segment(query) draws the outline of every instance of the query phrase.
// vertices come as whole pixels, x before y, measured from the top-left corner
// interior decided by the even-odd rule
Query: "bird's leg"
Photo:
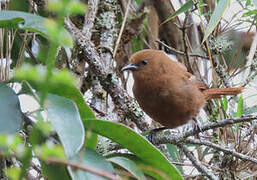
[[[193,124],[193,129],[194,131],[198,131],[202,132],[202,130],[200,122],[194,117],[192,118],[194,123]]]
[[[165,127],[161,127],[159,128],[158,128],[150,130],[149,134],[145,137],[154,145],[156,145],[156,142],[154,142],[154,138],[153,138],[156,134],[157,133],[160,131],[167,129],[169,129]]]

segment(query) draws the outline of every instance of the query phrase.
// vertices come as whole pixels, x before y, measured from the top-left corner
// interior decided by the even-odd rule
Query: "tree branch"
[[[183,138],[185,138],[199,133],[202,132],[212,129],[220,127],[223,127],[227,125],[230,125],[242,122],[249,122],[255,120],[257,120],[257,116],[244,116],[246,117],[232,118],[226,119],[216,122],[210,122],[206,124],[201,127],[201,130],[197,129],[198,130],[192,130],[194,129],[185,132],[183,135]]]
[[[218,178],[210,171],[203,165],[202,164],[200,161],[198,161],[190,151],[185,144],[177,144],[178,147],[180,147],[189,160],[192,162],[199,172],[200,172],[204,175],[208,177],[209,179],[214,180],[218,180]]]
[[[115,105],[116,110],[120,118],[126,121],[127,120],[131,120],[137,125],[139,129],[145,131],[149,129],[147,124],[144,118],[142,110],[139,107],[136,101],[131,97],[128,94],[119,84],[117,80],[116,81],[108,71],[103,67],[102,60],[93,43],[78,29],[67,19],[65,21],[66,27],[73,35],[77,43],[80,47],[81,53],[85,59],[84,59],[89,65],[92,71],[97,77],[106,92],[107,91],[110,95]]]
[[[257,120],[257,116],[249,116],[245,117],[241,117],[232,119],[232,118],[227,119],[216,122],[210,122],[206,124],[201,127],[201,130],[197,129],[190,129],[180,134],[168,136],[160,136],[162,135],[153,136],[153,140],[157,145],[160,144],[168,144],[166,143],[177,144],[183,142],[184,142],[187,137],[195,135],[208,130],[213,129],[220,127],[224,127],[224,126],[238,123],[243,122],[249,122],[255,120]]]

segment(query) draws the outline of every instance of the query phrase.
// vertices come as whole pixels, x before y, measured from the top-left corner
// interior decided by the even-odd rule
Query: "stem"
[[[43,107],[44,103],[44,101],[46,98],[49,88],[49,86],[47,86],[49,83],[53,73],[52,73],[55,63],[55,58],[57,51],[58,45],[57,43],[52,41],[50,44],[49,53],[48,57],[46,61],[47,65],[47,73],[45,78],[44,85],[42,89],[42,94],[40,104],[41,107]]]

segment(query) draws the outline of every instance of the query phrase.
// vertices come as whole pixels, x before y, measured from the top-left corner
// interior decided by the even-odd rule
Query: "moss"
[[[232,50],[233,42],[229,40],[230,39],[226,36],[220,36],[216,38],[210,37],[209,41],[210,47],[210,48],[214,53],[219,54],[223,54],[228,51]]]

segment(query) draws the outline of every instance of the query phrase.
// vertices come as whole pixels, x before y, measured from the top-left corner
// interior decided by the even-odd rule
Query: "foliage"
[[[48,5],[49,10],[56,13],[57,16],[55,20],[24,12],[16,11],[0,11],[0,28],[16,29],[22,32],[27,31],[36,33],[47,39],[49,52],[41,62],[45,62],[45,66],[24,64],[19,68],[15,70],[13,77],[10,82],[20,82],[22,87],[21,94],[28,94],[33,96],[40,105],[40,109],[35,114],[36,122],[32,121],[29,116],[25,118],[33,125],[33,128],[29,134],[28,144],[24,144],[16,134],[21,128],[22,121],[24,118],[19,105],[18,95],[9,87],[5,84],[1,83],[0,95],[2,103],[1,114],[3,115],[12,114],[7,118],[1,118],[1,123],[9,125],[7,126],[1,126],[1,133],[9,133],[15,135],[1,135],[1,145],[4,154],[17,157],[20,162],[25,165],[22,169],[16,168],[8,168],[6,174],[9,178],[16,179],[20,179],[25,177],[27,173],[22,172],[29,166],[28,162],[32,159],[31,151],[41,162],[44,178],[55,179],[107,179],[91,172],[89,168],[89,172],[81,170],[77,171],[68,163],[81,164],[81,166],[96,168],[97,172],[106,171],[109,175],[114,172],[113,164],[118,164],[136,177],[145,178],[141,168],[131,160],[121,157],[107,159],[95,151],[97,140],[97,134],[105,136],[122,145],[141,158],[139,161],[141,165],[148,166],[158,171],[162,171],[167,177],[181,179],[180,175],[177,171],[158,150],[142,137],[128,128],[116,123],[105,121],[97,120],[93,112],[87,105],[83,97],[76,87],[78,84],[76,79],[72,74],[65,70],[55,70],[54,65],[56,60],[55,56],[58,46],[72,48],[73,44],[71,36],[63,26],[63,20],[65,16],[78,13],[84,13],[86,8],[83,3],[67,1],[52,1]],[[60,141],[62,146],[54,144],[51,140],[52,136],[52,131],[56,132],[58,137],[56,140]],[[42,112],[46,113],[48,122],[45,122],[45,117],[42,116]],[[123,133],[129,133],[130,136],[123,137]],[[158,176],[158,179],[165,179],[164,177]],[[91,132],[90,136],[84,132]],[[137,147],[133,144],[139,144]]]
[[[149,176],[155,179],[183,179],[181,175],[187,175],[183,166],[184,158],[176,145],[166,143],[166,149],[161,151],[142,136],[130,128],[120,123],[101,119],[101,114],[105,113],[98,110],[88,101],[82,89],[81,80],[85,75],[80,70],[88,66],[78,60],[82,50],[77,48],[72,36],[66,29],[64,22],[66,18],[71,17],[79,18],[87,12],[87,5],[77,0],[57,0],[49,1],[44,12],[48,17],[37,14],[33,14],[25,11],[30,11],[23,0],[15,5],[14,0],[10,2],[10,9],[0,10],[0,29],[2,50],[0,54],[7,54],[12,61],[12,65],[8,64],[8,58],[1,59],[0,66],[0,96],[0,150],[1,162],[10,157],[23,165],[4,167],[4,174],[1,178],[7,177],[11,179],[26,179],[32,164],[39,160],[39,173],[46,179],[100,179],[133,178],[145,180]],[[210,17],[203,35],[202,42],[211,40],[220,25],[223,15],[229,5],[230,0],[219,0],[213,12],[202,14],[204,1],[200,1],[196,4],[189,0],[176,11],[168,16],[161,26],[173,20],[182,13],[193,12],[192,8],[199,8],[198,16]],[[219,100],[215,100],[210,103],[211,109],[209,113],[209,120],[214,121],[225,118],[233,118],[256,113],[256,106],[246,107],[244,97],[240,95],[240,99],[230,99],[225,97]],[[127,36],[122,42],[131,41],[133,47],[129,47],[121,43],[125,50],[130,48],[133,52],[145,48],[145,42],[148,38],[148,31],[144,31],[141,35],[129,37],[131,31],[126,29]],[[32,97],[40,107],[34,112],[23,112],[20,106],[19,96],[24,94]],[[256,24],[256,1],[246,0],[244,12],[241,18]],[[107,155],[100,152],[96,145],[100,146],[99,135],[115,143],[117,147],[121,146],[121,154],[106,147]],[[210,148],[196,145],[187,145],[197,150],[199,159],[204,159],[210,154],[219,156],[220,152],[215,154]],[[100,52],[103,57],[108,57],[107,53],[112,50],[99,43]],[[214,85],[219,86],[226,84],[226,75],[217,73],[221,83]],[[222,137],[214,133],[211,141],[224,143]],[[240,125],[229,128],[232,134],[240,134]],[[104,94],[101,90],[96,89],[96,95],[103,99],[108,99],[108,95]],[[113,8],[104,5],[98,12]],[[105,32],[104,37],[117,37]],[[90,83],[95,84],[98,79],[93,77]],[[98,36],[96,32],[91,38],[96,40]],[[212,54],[219,56],[224,56],[220,53],[216,55],[213,48]],[[136,0],[137,5],[144,2],[140,0]],[[177,165],[172,165],[167,156]],[[208,44],[202,51],[209,50]],[[88,69],[88,77],[93,76]],[[123,57],[122,53],[115,57]],[[125,86],[123,75],[121,79]],[[96,29],[99,30],[98,23]],[[72,57],[74,61],[69,61]],[[143,18],[142,22],[146,23]],[[10,44],[11,48],[6,44]]]

